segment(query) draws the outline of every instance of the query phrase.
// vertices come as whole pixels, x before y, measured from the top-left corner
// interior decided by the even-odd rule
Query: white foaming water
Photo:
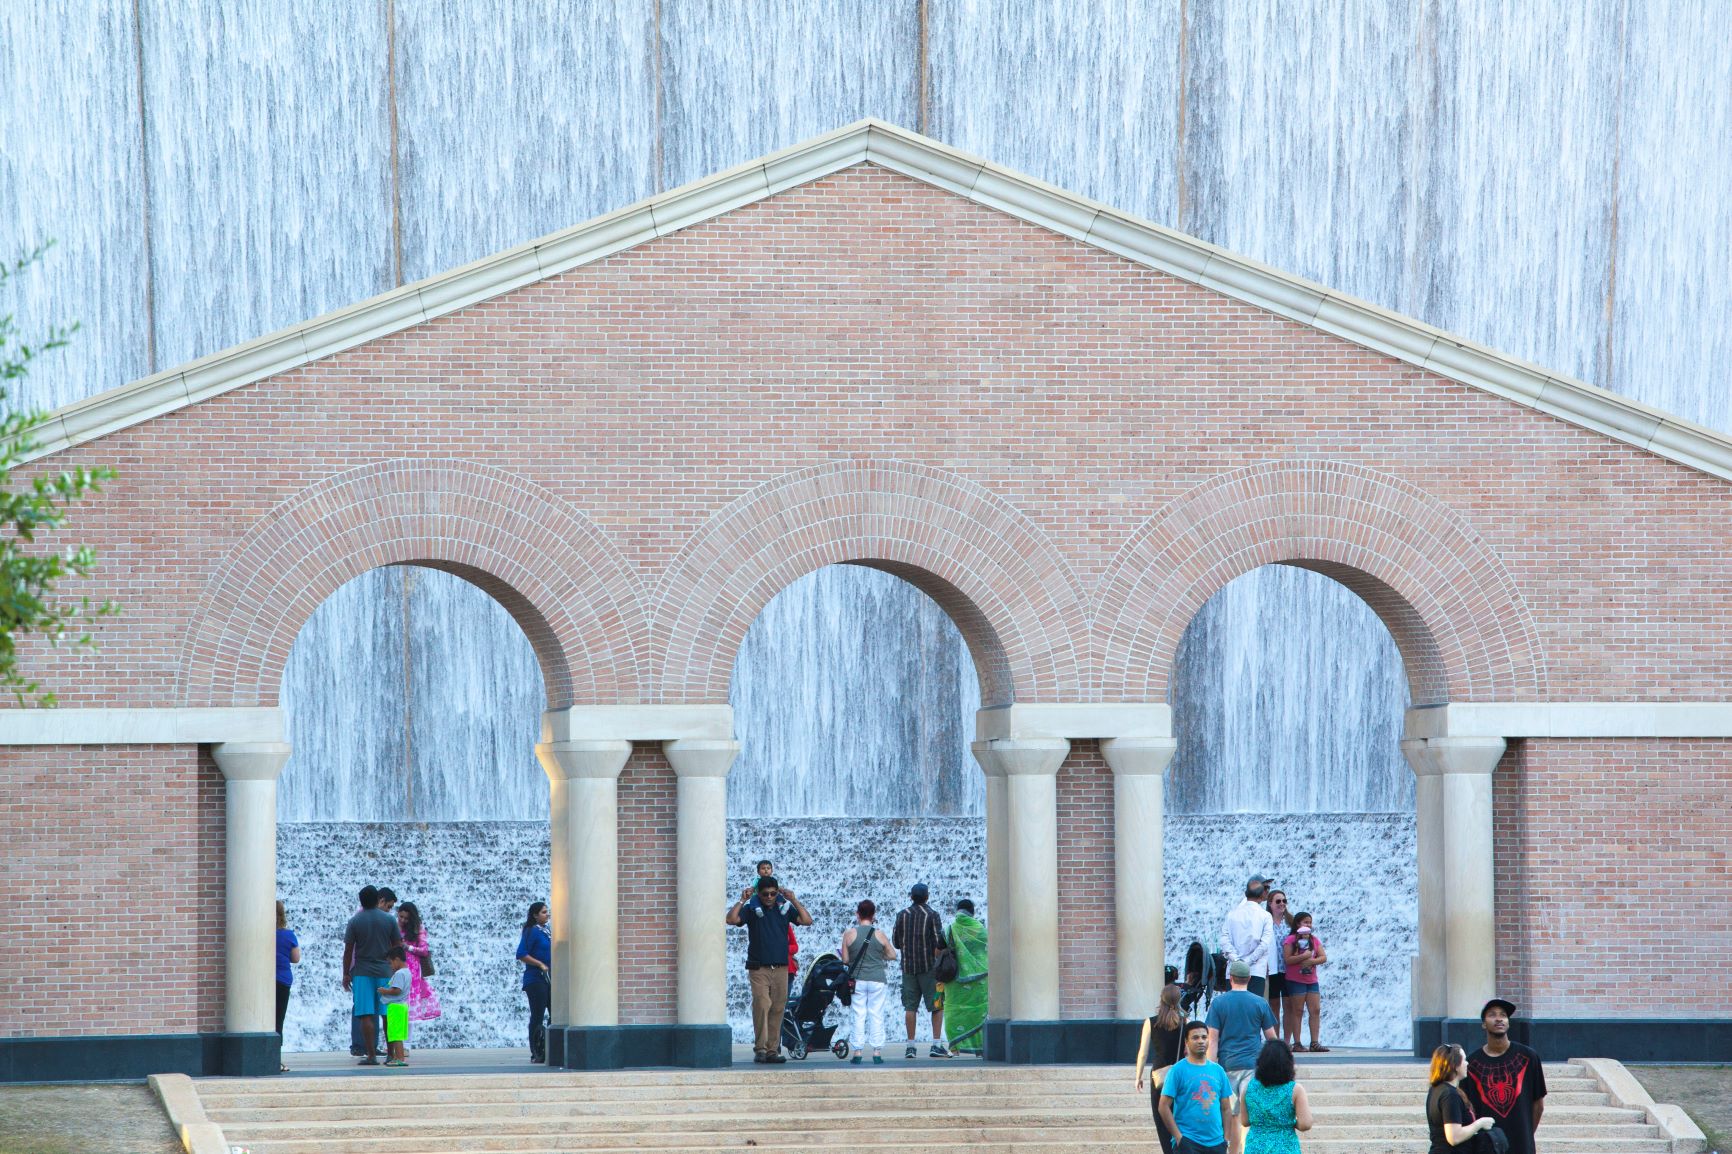
[[[286,823],[279,827],[279,892],[301,937],[303,955],[284,1035],[290,1051],[347,1049],[349,1004],[338,983],[343,931],[362,883],[385,884],[418,905],[426,921],[439,972],[431,981],[443,1001],[443,1017],[417,1026],[414,1044],[425,1048],[525,1046],[527,1006],[519,990],[515,948],[528,903],[546,898],[548,875],[547,826],[533,821],[440,824]],[[1168,817],[1165,833],[1168,961],[1178,965],[1193,938],[1212,944],[1251,872],[1273,873],[1299,910],[1312,912],[1332,959],[1323,972],[1325,1041],[1397,1049],[1410,1044],[1408,959],[1416,947],[1414,822],[1408,814],[1235,815]],[[802,968],[822,952],[835,951],[861,897],[874,899],[887,932],[915,880],[929,884],[934,905],[949,917],[956,897],[971,896],[986,919],[984,822],[977,817],[946,818],[730,820],[728,891],[717,895],[717,919],[755,876],[755,861],[767,857],[814,916],[815,926],[798,931]],[[744,977],[744,930],[729,930],[728,1013],[736,1041],[751,1041],[749,991]],[[900,1036],[899,973],[891,966],[889,1038]],[[923,1014],[918,1036],[930,1036]]]

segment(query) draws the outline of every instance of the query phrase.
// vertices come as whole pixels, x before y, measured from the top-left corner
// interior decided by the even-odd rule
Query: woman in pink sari
[[[423,968],[430,956],[430,948],[424,926],[417,906],[412,902],[404,902],[398,907],[397,914],[407,956],[407,965],[412,977],[409,999],[409,1020],[424,1021],[439,1017],[442,1013],[438,997],[423,975]]]

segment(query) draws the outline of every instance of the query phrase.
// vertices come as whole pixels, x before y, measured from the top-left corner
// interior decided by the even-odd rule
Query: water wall
[[[442,1000],[442,1017],[416,1026],[416,1046],[523,1046],[528,1015],[513,954],[527,906],[547,893],[548,826],[537,822],[471,823],[293,823],[280,827],[280,885],[304,949],[284,1036],[290,1051],[346,1049],[349,1004],[338,983],[343,931],[361,881],[387,884],[423,910],[438,970],[432,981]],[[1413,886],[1414,827],[1411,815],[1285,815],[1250,819],[1237,815],[1169,816],[1165,830],[1167,935],[1175,964],[1191,940],[1213,941],[1248,872],[1261,869],[1279,875],[1298,908],[1310,911],[1333,959],[1322,973],[1326,1042],[1391,1047],[1409,1037],[1406,958],[1413,948],[1415,909]],[[887,933],[912,881],[925,881],[948,918],[956,897],[972,897],[991,930],[992,913],[985,901],[984,821],[976,816],[910,819],[731,819],[728,831],[730,893],[717,894],[718,912],[752,879],[756,860],[767,856],[814,916],[814,926],[798,931],[802,968],[824,951],[835,951],[861,897],[877,902]],[[751,1042],[750,999],[744,967],[744,931],[729,935],[728,1004],[736,1042]],[[899,972],[890,966],[887,1037],[901,1037]],[[931,1037],[924,1013],[916,1036]],[[1086,878],[1072,892],[1088,893]]]
[[[611,209],[861,117],[874,115],[1517,355],[1722,429],[1732,428],[1732,393],[1720,379],[1732,356],[1732,197],[1732,67],[1713,0],[1399,0],[1384,2],[859,0],[742,5],[725,0],[631,0],[577,7],[548,0],[289,5],[253,0],[43,1],[0,6],[0,254],[52,235],[60,245],[0,301],[29,331],[77,319],[84,330],[15,389],[14,403],[58,406]],[[282,781],[284,823],[508,822],[544,819],[546,788],[529,751],[542,701],[538,670],[516,626],[479,591],[446,573],[388,568],[345,586],[316,613],[298,638],[282,687],[296,753]],[[864,569],[820,572],[768,609],[742,655],[732,692],[746,749],[732,779],[731,811],[741,819],[979,814],[979,783],[964,753],[972,696],[965,655],[928,601]],[[1318,574],[1270,567],[1237,580],[1205,605],[1186,637],[1172,692],[1183,749],[1171,772],[1174,815],[1238,814],[1249,831],[1269,831],[1263,812],[1378,814],[1411,810],[1411,784],[1394,743],[1406,692],[1394,646],[1361,602]],[[859,693],[825,680],[823,669],[861,670]]]

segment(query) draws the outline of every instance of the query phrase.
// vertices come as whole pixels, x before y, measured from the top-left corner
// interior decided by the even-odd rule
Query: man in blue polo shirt
[[[1168,1069],[1162,1089],[1160,1104],[1162,1119],[1176,1137],[1175,1154],[1223,1154],[1226,1150],[1227,1121],[1233,1107],[1233,1098],[1226,1072],[1208,1057],[1209,1029],[1205,1022],[1191,1021],[1185,1025],[1183,1034],[1185,1058]]]
[[[814,921],[792,892],[782,890],[775,876],[759,876],[754,891],[748,889],[725,916],[728,926],[743,927],[748,931],[747,969],[752,993],[754,1028],[754,1063],[778,1064],[787,1061],[780,1051],[780,1030],[788,995],[789,925],[810,926]]]

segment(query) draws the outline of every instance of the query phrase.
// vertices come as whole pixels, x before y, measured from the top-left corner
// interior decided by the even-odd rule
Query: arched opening
[[[525,610],[515,592],[454,566],[398,565],[371,570],[339,587],[315,609],[296,635],[283,671],[281,696],[293,751],[279,781],[277,890],[303,945],[284,1028],[285,1052],[349,1053],[350,1000],[339,984],[344,929],[362,885],[388,886],[421,912],[434,955],[439,1016],[412,1023],[411,1049],[510,1047],[528,1058],[515,945],[528,902],[549,898],[548,782],[532,751],[548,697],[536,646],[520,624]]]
[[[1417,881],[1414,777],[1400,749],[1405,710],[1423,687],[1439,680],[1434,671],[1412,668],[1436,654],[1422,621],[1393,589],[1362,572],[1337,566],[1281,563],[1250,570],[1218,589],[1188,623],[1179,642],[1169,695],[1178,750],[1170,771],[1165,838],[1168,955],[1179,956],[1193,939],[1216,945],[1224,919],[1253,873],[1269,874],[1287,895],[1289,913],[1309,912],[1330,956],[1320,974],[1324,1044],[1405,1050],[1412,1036],[1408,960],[1417,948]]]
[[[878,563],[844,563],[818,569],[789,583],[764,606],[745,634],[734,664],[730,695],[741,752],[728,778],[728,879],[735,895],[751,882],[757,861],[766,858],[811,911],[815,925],[799,931],[801,973],[821,953],[837,951],[860,898],[873,899],[887,935],[914,882],[930,886],[932,907],[950,921],[957,898],[969,897],[987,922],[984,781],[969,749],[982,694],[1008,693],[1002,655],[989,625],[958,591],[925,571]],[[736,1043],[751,1042],[751,1001],[744,968],[745,933],[733,929],[729,937],[728,1012]],[[888,1046],[899,1048],[904,1040],[899,968],[891,964],[885,1010]],[[931,1042],[930,1018],[921,1010],[915,1033],[923,1054]]]

